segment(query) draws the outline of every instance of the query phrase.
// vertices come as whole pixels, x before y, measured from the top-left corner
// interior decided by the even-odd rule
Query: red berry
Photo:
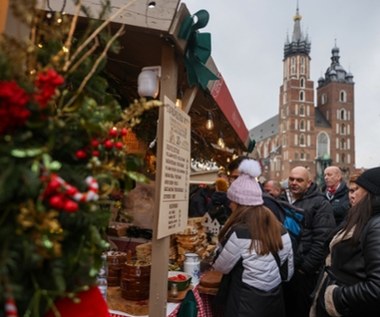
[[[121,137],[122,136],[126,136],[128,133],[128,129],[126,128],[122,128],[120,132]]]
[[[83,150],[77,150],[75,154],[76,158],[79,159],[85,159],[87,156],[86,152]]]
[[[78,189],[73,186],[68,186],[70,187],[66,188],[66,194],[70,196],[71,196],[75,195],[78,191]]]
[[[118,131],[116,127],[114,127],[110,129],[109,132],[109,136],[113,137],[117,137],[118,133]]]
[[[115,143],[115,147],[120,150],[123,148],[123,143],[119,141]]]
[[[47,190],[50,192],[57,191],[57,190],[61,185],[59,181],[55,178],[52,178],[48,184]]]
[[[63,207],[63,210],[70,213],[75,212],[79,209],[78,203],[71,200],[66,200]]]
[[[49,202],[50,206],[57,209],[62,209],[64,206],[65,200],[66,200],[64,196],[60,194],[59,195],[55,195],[51,197],[50,196]]]
[[[111,140],[109,139],[104,142],[104,147],[109,150],[113,148],[114,144],[115,143]]]
[[[98,140],[94,138],[94,139],[91,140],[91,146],[94,147],[98,147],[100,143],[99,140]]]
[[[101,156],[100,155],[100,152],[96,150],[92,151],[92,156],[97,157]]]

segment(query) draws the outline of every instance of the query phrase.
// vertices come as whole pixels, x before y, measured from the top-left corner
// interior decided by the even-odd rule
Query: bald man
[[[309,312],[312,301],[311,296],[316,284],[321,267],[324,262],[325,254],[324,246],[330,234],[335,227],[335,223],[332,206],[324,195],[320,191],[315,183],[313,183],[309,172],[305,167],[299,166],[292,169],[288,178],[288,183],[290,194],[289,202],[294,205],[304,210],[304,224],[300,242],[294,256],[295,268],[295,272],[291,281],[284,287],[287,316],[298,317],[305,317],[309,316]]]
[[[339,167],[335,166],[330,166],[324,169],[324,177],[325,185],[322,190],[325,195],[330,202],[332,206],[337,227],[343,221],[346,216],[348,210],[350,206],[349,201],[349,192],[348,188],[346,184],[343,180],[343,176],[341,171]]]

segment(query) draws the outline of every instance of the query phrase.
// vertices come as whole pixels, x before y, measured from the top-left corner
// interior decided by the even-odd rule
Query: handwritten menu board
[[[171,99],[165,98],[159,122],[159,138],[161,142],[157,143],[162,148],[160,160],[160,177],[157,190],[159,190],[159,209],[157,239],[176,233],[185,229],[187,224],[189,195],[189,190],[191,150],[190,146],[191,138],[191,118],[184,112],[175,106]]]

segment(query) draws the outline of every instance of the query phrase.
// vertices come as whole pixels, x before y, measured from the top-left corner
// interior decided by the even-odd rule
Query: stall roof
[[[108,16],[112,22],[112,26],[115,30],[124,25],[125,31],[120,40],[122,47],[118,55],[109,55],[107,61],[109,76],[113,86],[121,95],[124,102],[130,102],[137,97],[137,78],[142,68],[146,66],[161,65],[161,45],[169,43],[176,47],[178,64],[178,90],[183,96],[193,95],[187,107],[187,111],[192,121],[192,158],[203,160],[212,159],[222,165],[226,165],[226,159],[234,154],[239,154],[247,149],[249,141],[249,133],[225,82],[222,75],[218,70],[211,56],[205,65],[221,79],[209,82],[206,90],[195,87],[190,87],[187,81],[183,58],[186,46],[186,42],[178,37],[178,33],[184,18],[190,15],[186,5],[178,0],[154,0],[155,8],[148,8],[148,2],[141,1],[111,0],[111,11]],[[82,0],[83,4],[91,8],[92,16],[97,17],[101,7],[100,1]],[[215,126],[212,131],[206,130],[205,123],[208,116],[208,112],[212,112]],[[227,148],[223,150],[216,146],[221,131]],[[73,2],[68,1],[65,10],[68,14],[76,12]],[[151,123],[152,133],[156,132]]]

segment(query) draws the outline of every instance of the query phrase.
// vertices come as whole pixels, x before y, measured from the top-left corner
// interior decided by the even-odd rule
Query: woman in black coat
[[[349,211],[347,220],[330,242],[330,252],[326,259],[326,267],[318,287],[317,292],[310,315],[319,317],[326,316],[364,316],[369,317],[380,316],[380,166],[366,171],[355,182],[359,186],[356,193],[361,198]]]

